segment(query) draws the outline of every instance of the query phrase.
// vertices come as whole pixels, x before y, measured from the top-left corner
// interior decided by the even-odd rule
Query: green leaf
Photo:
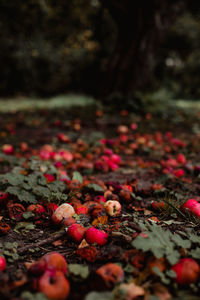
[[[177,276],[175,271],[171,270],[168,270],[165,272],[168,277],[172,278],[176,278]]]
[[[12,254],[12,258],[15,260],[18,260],[19,259],[19,255],[17,253],[13,253],[15,254]]]
[[[171,264],[172,264],[176,263],[180,256],[179,252],[174,247],[184,244],[183,240],[178,238],[176,240],[175,238],[176,244],[173,240],[173,234],[168,230],[164,231],[161,226],[159,226],[155,224],[149,225],[151,224],[147,223],[144,225],[143,223],[143,229],[147,229],[145,231],[149,237],[145,238],[141,236],[137,236],[133,242],[132,241],[132,246],[145,252],[150,251],[154,254],[155,257],[160,258],[166,256],[166,257]],[[190,244],[185,242],[186,246]]]
[[[198,259],[199,259],[200,255],[200,248],[194,248],[196,249],[192,249],[190,252],[190,254],[193,258]]]
[[[50,193],[51,194],[49,189],[47,187],[41,186],[37,185],[39,186],[37,186],[33,189],[33,193],[38,196],[46,198],[50,197]]]
[[[196,243],[200,244],[200,236],[197,235],[192,233],[189,233],[188,237],[192,243]]]
[[[88,184],[86,187],[95,191],[96,192],[104,192],[104,189],[100,186],[96,184]]]
[[[35,172],[31,174],[29,174],[26,178],[26,179],[29,185],[33,188],[38,184],[38,178],[42,176],[42,173],[40,172]]]
[[[131,273],[132,274],[134,270],[134,266],[133,268],[132,264],[128,263],[124,268],[124,272],[129,273]]]
[[[66,189],[66,185],[61,181],[56,181],[48,183],[47,187],[48,187],[51,192],[62,192]]]
[[[4,245],[5,248],[8,249],[12,249],[13,247],[13,243],[9,242],[6,242]]]
[[[74,174],[73,175],[72,180],[76,180],[80,182],[82,185],[83,181],[83,178],[81,174],[77,171],[76,171],[72,173]]]
[[[161,281],[165,284],[169,284],[170,282],[171,281],[167,278],[166,278],[165,274],[160,271],[158,267],[154,267],[153,270],[156,275],[160,277]]]
[[[38,293],[32,294],[32,293],[28,291],[24,291],[21,295],[20,297],[25,300],[48,300],[48,298],[42,293]]]
[[[179,260],[180,256],[180,255],[179,251],[175,250],[173,250],[173,252],[166,254],[166,257],[169,263],[172,265],[176,264]]]
[[[34,195],[30,192],[23,190],[21,190],[19,196],[18,195],[19,199],[19,200],[29,203],[33,203],[33,204],[37,203],[37,201]]]
[[[6,189],[6,193],[7,192],[10,194],[17,196],[18,199],[23,202],[23,201],[29,203],[33,203],[33,204],[37,203],[37,201],[34,195],[31,193],[18,187],[9,187]]]
[[[89,295],[88,293],[84,299],[85,300],[111,300],[113,299],[113,295],[112,292],[90,292]]]
[[[35,225],[31,223],[27,224],[27,226],[25,228],[25,230],[31,230],[35,229]]]
[[[17,223],[14,229],[15,232],[20,233],[20,231],[18,230],[26,231],[35,229],[35,225],[33,223],[27,222],[21,222]]]
[[[81,279],[86,279],[88,277],[89,273],[89,271],[88,266],[83,265],[79,264],[69,264],[68,267],[70,273],[74,275],[83,278]]]
[[[34,216],[35,215],[31,212],[29,211],[25,211],[27,212],[23,213],[23,217],[24,219],[28,219]]]
[[[44,176],[40,176],[38,179],[38,184],[43,185],[41,186],[46,186],[47,184],[46,178]]]
[[[191,247],[191,243],[190,240],[186,240],[185,238],[185,240],[180,237],[180,235],[176,234],[172,236],[171,240],[175,242],[176,245],[181,247],[187,249]]]
[[[8,173],[4,175],[4,180],[9,183],[9,184],[13,186],[17,186],[21,184],[23,184],[25,178],[26,177],[20,174],[10,173]]]

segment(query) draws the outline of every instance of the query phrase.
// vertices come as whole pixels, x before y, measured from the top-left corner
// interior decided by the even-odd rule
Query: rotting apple
[[[193,199],[191,199],[187,200],[182,206],[181,209],[185,212],[187,211],[194,214],[195,216],[200,217],[200,204],[197,200]]]
[[[86,232],[86,241],[90,244],[97,243],[98,245],[102,245],[106,244],[108,239],[108,235],[105,231],[99,230],[94,227],[90,227]]]
[[[114,284],[122,282],[124,278],[124,272],[121,266],[118,265],[113,263],[107,263],[96,270],[96,274],[97,274],[101,277],[108,288],[112,287]]]
[[[27,207],[27,211],[32,212],[32,213],[37,215],[40,214],[45,213],[46,211],[44,207],[42,205],[38,204],[32,204]]]
[[[172,265],[172,269],[176,274],[176,281],[181,285],[185,285],[189,284],[194,283],[198,280],[200,273],[200,269],[199,265],[194,259],[188,258],[181,258],[178,263],[173,266]]]
[[[4,271],[6,267],[6,258],[5,260],[4,256],[0,256],[0,271]]]
[[[13,146],[9,144],[4,144],[2,147],[2,151],[6,154],[8,155],[13,154],[14,150]]]
[[[52,216],[52,218],[53,222],[57,225],[61,223],[63,219],[65,219],[71,217],[75,214],[75,210],[74,209],[70,204],[65,203],[61,205],[55,210],[55,211]]]
[[[84,237],[85,233],[87,229],[80,224],[75,223],[71,225],[70,224],[69,228],[66,229],[67,233],[67,236],[71,238],[74,241],[80,243]]]
[[[118,216],[120,214],[121,210],[121,205],[119,201],[116,201],[111,200],[107,201],[104,205],[105,210],[108,215],[112,217]]]
[[[64,300],[68,297],[70,289],[70,286],[68,281],[65,277],[63,273],[59,271],[46,271],[40,278],[38,282],[38,290],[47,296],[48,299],[55,300]]]
[[[41,257],[41,258],[30,267],[30,272],[36,276],[41,276],[45,271],[50,270],[54,270],[62,272],[64,275],[67,271],[67,263],[64,257],[64,256],[57,252],[50,252]]]

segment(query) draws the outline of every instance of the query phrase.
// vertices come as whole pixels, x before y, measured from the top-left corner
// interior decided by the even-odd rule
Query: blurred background
[[[115,99],[122,97],[127,100],[134,97],[138,99],[144,95],[154,94],[168,98],[194,100],[200,98],[200,2],[195,0],[120,0],[75,0],[71,1],[61,0],[54,1],[48,0],[18,0],[12,1],[0,0],[0,26],[1,30],[0,41],[0,97],[50,97],[71,92],[91,95],[102,100]]]

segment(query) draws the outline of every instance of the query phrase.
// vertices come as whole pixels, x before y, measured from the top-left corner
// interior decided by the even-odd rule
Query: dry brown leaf
[[[152,213],[152,211],[145,209],[144,214],[145,215],[151,215]]]
[[[126,294],[126,300],[133,300],[137,298],[139,296],[143,296],[145,293],[144,289],[142,287],[138,286],[135,283],[131,282],[133,283],[123,284],[119,285],[119,286],[116,291],[117,292],[118,290],[121,291]]]
[[[55,247],[63,245],[63,241],[61,240],[57,240],[51,243],[55,246]]]
[[[10,289],[14,289],[24,285],[27,281],[27,278],[24,274],[20,280],[17,280],[11,283],[10,288]]]
[[[79,249],[84,248],[89,246],[89,245],[84,238],[79,245],[78,248]]]
[[[160,220],[156,217],[154,216],[150,218],[147,220],[151,220],[155,222],[160,222]]]
[[[154,295],[158,297],[161,300],[167,300],[171,299],[171,295],[165,286],[160,283],[156,283],[153,288],[154,290]]]
[[[107,224],[108,220],[108,216],[101,216],[97,218],[92,222],[93,227],[94,226],[101,224],[102,225],[103,224]]]
[[[24,262],[24,265],[28,271],[30,268],[30,267],[36,262],[33,260],[29,262]]]

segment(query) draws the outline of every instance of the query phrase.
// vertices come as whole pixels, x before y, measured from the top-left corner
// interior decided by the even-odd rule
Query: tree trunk
[[[166,30],[176,17],[183,9],[185,1],[173,0],[120,0],[106,0],[101,2],[109,12],[116,24],[118,33],[114,50],[108,61],[106,71],[104,75],[103,92],[101,87],[102,94],[107,95],[113,92],[118,92],[124,95],[128,95],[140,89],[148,88],[152,83],[156,61],[156,52]]]

